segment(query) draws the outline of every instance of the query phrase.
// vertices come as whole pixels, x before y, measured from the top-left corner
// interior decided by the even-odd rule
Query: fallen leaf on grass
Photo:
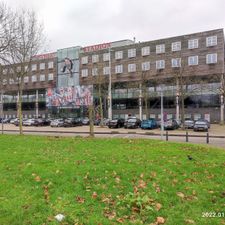
[[[35,179],[35,181],[40,182],[41,180],[40,176],[36,176]]]
[[[122,218],[118,218],[116,221],[120,223],[123,223],[124,221],[124,219]]]
[[[49,201],[49,195],[48,186],[46,185],[43,186],[44,192],[44,197],[46,202],[48,203]]]
[[[195,224],[195,221],[194,221],[190,219],[185,219],[185,223],[188,224]]]
[[[159,224],[164,224],[165,223],[165,219],[162,217],[157,217],[156,223]]]
[[[77,195],[76,200],[78,203],[82,203],[82,205],[85,201],[85,199],[79,196],[78,197]]]
[[[96,192],[93,192],[92,197],[94,199],[96,199],[98,195],[97,194]]]
[[[183,199],[185,196],[182,192],[177,192],[177,194],[176,192],[177,196]]]
[[[158,212],[162,207],[163,206],[159,203],[156,203],[155,207]]]
[[[145,187],[146,189],[147,183],[143,180],[139,180],[138,184],[138,188],[144,189]]]
[[[114,219],[116,216],[116,212],[114,211],[111,212],[107,210],[105,211],[104,212],[104,216],[110,220]]]

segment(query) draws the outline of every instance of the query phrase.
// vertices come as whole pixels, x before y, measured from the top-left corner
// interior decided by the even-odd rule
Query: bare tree
[[[42,25],[38,21],[37,16],[34,11],[22,10],[14,13],[14,20],[12,21],[13,33],[10,33],[11,37],[11,41],[4,61],[12,71],[16,80],[18,87],[18,108],[19,126],[20,134],[24,133],[23,132],[22,127],[22,98],[24,82],[24,78],[28,73],[31,66],[32,61],[32,57],[38,54],[43,44],[44,38],[43,33],[43,29]]]

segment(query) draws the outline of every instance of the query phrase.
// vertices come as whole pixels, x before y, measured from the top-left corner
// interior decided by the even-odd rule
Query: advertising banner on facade
[[[49,88],[47,89],[46,98],[46,106],[49,107],[54,107],[71,108],[79,106],[89,106],[93,104],[93,88],[92,84],[87,86],[77,86],[73,87],[53,88]]]

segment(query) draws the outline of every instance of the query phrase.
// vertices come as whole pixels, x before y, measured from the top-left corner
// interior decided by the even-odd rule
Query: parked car
[[[137,128],[141,126],[141,120],[135,117],[127,117],[129,118],[125,121],[124,126],[124,128]]]
[[[49,123],[46,124],[46,120],[41,118],[38,118],[37,120],[36,118],[33,125],[36,126],[43,126],[48,124],[49,126]]]
[[[82,120],[82,124],[85,125],[89,125],[90,121],[89,118],[85,118]]]
[[[64,120],[62,119],[56,119],[52,121],[51,120],[50,126],[53,127],[63,127],[64,123]]]
[[[185,119],[184,124],[184,128],[187,129],[193,129],[194,127],[194,121],[191,119]]]
[[[2,120],[2,123],[10,123],[10,120],[12,119],[6,118]]]
[[[164,121],[164,129],[167,130],[172,130],[180,128],[179,127],[179,126],[176,120],[173,119],[171,120]]]
[[[72,118],[68,118],[64,120],[64,122],[63,126],[66,127],[70,127],[81,126],[82,124],[82,123],[81,119]]]
[[[108,123],[108,127],[111,128],[120,128],[124,126],[124,124],[125,120],[121,118],[117,118],[119,119],[114,119],[109,121]]]
[[[154,129],[158,127],[157,121],[154,119],[149,119],[147,120],[143,120],[141,123],[141,128],[144,129]]]
[[[207,122],[202,120],[199,120],[195,122],[194,127],[194,131],[206,131],[207,132],[209,128],[208,125],[208,123]]]
[[[195,122],[201,121],[206,122],[206,123],[209,129],[210,127],[210,122],[208,120],[202,119],[200,119]]]
[[[23,120],[23,125],[26,126],[33,126],[35,123],[35,119],[28,119],[24,121]]]

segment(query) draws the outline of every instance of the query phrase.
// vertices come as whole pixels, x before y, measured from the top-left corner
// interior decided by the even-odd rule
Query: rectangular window
[[[9,81],[9,83],[10,85],[14,84],[14,79],[10,78]]]
[[[7,79],[3,79],[3,85],[7,85]]]
[[[123,65],[119,65],[115,66],[115,72],[116,74],[123,73]]]
[[[53,69],[54,64],[53,61],[49,61],[51,62],[48,62],[48,69]]]
[[[128,72],[135,72],[136,70],[136,64],[128,64]]]
[[[115,54],[115,59],[118,60],[123,58],[123,51],[116,51]]]
[[[209,64],[213,64],[217,63],[217,53],[213,53],[215,54],[207,54],[206,57],[206,63]]]
[[[40,81],[45,81],[45,74],[41,74],[40,77]]]
[[[44,70],[45,68],[45,63],[40,63],[40,70]]]
[[[88,75],[88,69],[82,69],[81,74],[82,77],[87,77]]]
[[[189,49],[193,49],[198,48],[198,39],[191,39],[193,40],[188,40],[188,47]]]
[[[26,76],[24,78],[24,83],[28,83],[29,82],[29,78],[30,77]]]
[[[110,56],[109,53],[104,53],[103,56],[103,61],[109,61],[110,60]]]
[[[216,46],[217,44],[217,36],[209,36],[211,37],[207,37],[206,40],[206,45],[207,47]]]
[[[142,71],[146,71],[150,70],[150,62],[143,62],[142,65]]]
[[[136,57],[136,49],[128,49],[128,58],[131,58]]]
[[[53,73],[49,73],[48,76],[48,81],[52,81],[54,78]]]
[[[21,66],[18,66],[16,69],[17,72],[21,72]]]
[[[165,60],[160,60],[156,61],[156,69],[164,69],[165,67]]]
[[[104,67],[103,70],[103,74],[105,75],[109,75],[110,71],[110,68],[108,67]]]
[[[92,68],[92,76],[97,76],[98,74],[98,68]]]
[[[34,75],[32,77],[32,82],[37,82],[37,77],[38,76]]]
[[[32,68],[31,66],[32,71],[36,71],[37,69],[37,65],[36,64],[32,64]]]
[[[147,47],[143,47],[141,50],[142,52],[142,56],[145,56],[150,55],[150,46],[145,46]]]
[[[81,58],[81,63],[84,64],[88,64],[88,56],[85,56]]]
[[[162,45],[156,45],[156,54],[165,53],[165,44],[160,44]]]
[[[180,51],[181,49],[181,42],[174,42],[173,44],[172,42],[171,49],[173,51]]]
[[[198,65],[198,56],[191,56],[189,57],[188,58],[188,65],[190,66],[194,65]]]
[[[172,68],[176,68],[181,67],[181,58],[175,58],[171,60]]]
[[[92,55],[92,63],[96,63],[99,62],[99,56],[97,55]]]

